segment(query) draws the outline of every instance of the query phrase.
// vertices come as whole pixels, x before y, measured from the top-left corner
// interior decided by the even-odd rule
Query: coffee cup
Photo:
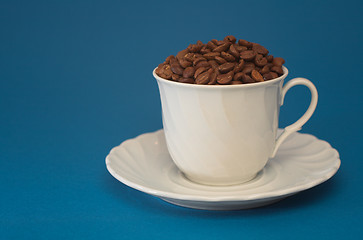
[[[282,142],[292,133],[300,130],[312,115],[315,110],[318,99],[318,93],[313,83],[304,78],[296,78],[289,81],[284,85],[284,80],[288,74],[288,69],[283,66],[283,75],[271,80],[257,83],[233,85],[202,85],[177,82],[161,78],[153,70],[153,75],[157,81],[161,97],[163,126],[168,150],[175,164],[188,179],[199,184],[214,185],[231,185],[244,183],[254,178],[264,167],[269,160],[274,157]],[[311,95],[310,105],[305,113],[294,123],[284,128],[282,134],[277,136],[278,128],[279,110],[283,103],[286,92],[292,87],[298,85],[303,85],[309,88]]]

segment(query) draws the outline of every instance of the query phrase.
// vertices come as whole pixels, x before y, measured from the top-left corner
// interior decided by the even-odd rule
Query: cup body
[[[160,93],[162,107],[163,125],[166,139],[167,147],[174,162],[187,178],[198,183],[210,185],[229,185],[242,183],[251,180],[266,164],[275,146],[281,96],[283,82],[288,72],[284,66],[284,75],[273,80],[259,83],[221,86],[189,84],[175,82],[163,79],[156,75],[154,70],[154,76],[157,80]]]

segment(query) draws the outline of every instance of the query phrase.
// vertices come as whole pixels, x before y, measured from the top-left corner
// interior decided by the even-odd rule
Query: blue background
[[[363,5],[358,1],[212,1],[0,1],[0,239],[243,239],[345,239],[363,237],[362,225],[363,219],[363,170],[362,147],[363,97],[362,61],[363,23],[361,15]],[[217,212],[189,209],[175,206],[125,186],[116,180],[107,172],[104,160],[110,149],[125,140],[161,128],[161,109],[157,85],[151,74],[152,70],[170,54],[175,54],[197,40],[223,39],[228,34],[263,44],[276,56],[284,57],[290,72],[288,79],[301,76],[313,81],[319,92],[319,102],[315,113],[302,130],[327,141],[341,153],[342,165],[337,174],[326,183],[270,206],[251,210]],[[288,93],[281,114],[281,127],[294,122],[308,106],[309,92],[303,87],[296,87]]]

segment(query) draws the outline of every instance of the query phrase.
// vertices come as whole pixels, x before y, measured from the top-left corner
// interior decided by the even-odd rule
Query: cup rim
[[[207,85],[197,84],[183,83],[170,80],[162,78],[157,75],[155,71],[157,67],[152,71],[153,75],[156,80],[164,83],[181,87],[192,88],[209,88],[213,89],[220,88],[247,88],[256,87],[273,84],[282,80],[288,75],[288,69],[284,66],[282,66],[282,67],[284,74],[277,78],[271,80],[246,84],[226,85]]]

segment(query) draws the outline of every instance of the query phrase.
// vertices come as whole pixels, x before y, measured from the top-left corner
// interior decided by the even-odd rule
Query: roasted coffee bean
[[[250,48],[248,47],[252,47],[253,44],[252,43],[242,39],[241,38],[238,42],[238,43],[240,46],[244,46]]]
[[[285,60],[284,59],[280,57],[277,57],[273,59],[272,63],[276,66],[280,66],[281,67],[285,62]]]
[[[209,69],[210,65],[207,61],[201,61],[199,62],[198,63],[195,67],[197,69],[201,67],[208,67]]]
[[[183,58],[184,59],[180,59],[179,62],[179,64],[184,68],[186,68],[190,66],[192,66],[192,62],[188,61]]]
[[[252,71],[253,69],[254,71],[255,67],[251,65],[245,65],[242,71],[242,72],[246,74],[250,74]]]
[[[196,78],[202,73],[208,70],[209,69],[205,67],[201,67],[197,69],[196,70],[194,74],[194,79],[198,79]]]
[[[266,65],[268,62],[268,60],[264,57],[262,56],[264,55],[258,54],[257,54],[255,58],[255,62],[254,60],[255,64],[259,67],[262,67]]]
[[[254,43],[241,39],[238,42],[234,36],[227,36],[221,41],[214,39],[205,44],[198,40],[195,44],[191,44],[185,49],[178,52],[176,56],[171,55],[167,57],[165,61],[156,68],[155,73],[162,78],[174,81],[189,83],[216,85],[250,83],[273,79],[282,75],[283,71],[282,67],[285,62],[284,58],[275,58],[269,54],[268,50],[260,44]]]
[[[218,70],[222,73],[226,73],[231,71],[234,68],[235,64],[236,63],[233,63],[227,62],[219,66]]]
[[[213,50],[218,46],[216,44],[211,41],[210,40],[207,44],[207,47],[212,50]]]
[[[205,47],[204,45],[200,51],[203,55],[204,54],[211,52],[212,51],[208,48],[207,48],[206,44]]]
[[[263,76],[256,70],[254,70],[256,69],[252,70],[251,75],[252,79],[256,81],[257,82],[263,82],[264,80]]]
[[[237,73],[236,72],[233,78],[233,80],[237,81],[241,81],[243,77],[243,75],[246,75],[244,73],[240,72]]]
[[[269,72],[270,71],[270,67],[267,65],[265,65],[260,71],[260,72],[262,75]]]
[[[178,64],[180,63],[176,62],[172,64],[171,63],[171,68],[172,72],[176,74],[181,75],[183,74],[183,68]]]
[[[227,62],[224,58],[217,56],[216,55],[215,59],[217,63],[222,64],[223,64]]]
[[[180,77],[179,82],[184,83],[188,83],[193,84],[194,83],[194,79],[192,78],[181,78]]]
[[[187,49],[191,52],[198,52],[199,50],[199,46],[198,46],[195,44],[190,44]]]
[[[226,42],[222,40],[218,40],[220,41],[217,41],[216,45],[217,43],[217,46],[219,46],[225,43]]]
[[[232,43],[226,42],[222,42],[224,43],[218,46],[214,49],[212,50],[215,52],[223,52],[227,50],[231,44]]]
[[[236,45],[238,46],[234,46],[238,52],[239,50],[240,54],[241,52],[249,50],[248,49],[248,48],[244,46],[242,46]]]
[[[255,82],[249,75],[245,74],[242,76],[242,82],[245,83],[254,83]]]
[[[237,63],[234,69],[234,72],[237,73],[237,72],[241,72],[244,66],[244,61],[245,60],[241,59],[238,64]]]
[[[186,49],[183,50],[178,52],[177,56],[176,54],[176,60],[177,58],[180,62],[181,59],[184,59],[185,55],[190,52]]]
[[[227,35],[224,39],[224,41],[229,41],[227,42],[235,43],[236,42],[236,38],[234,36],[230,35],[228,37]]]
[[[196,79],[196,83],[199,84],[205,84],[209,83],[211,76],[212,72],[213,74],[213,70],[211,67],[210,69],[198,75],[198,77]]]
[[[203,53],[203,57],[208,60],[212,60],[215,59],[216,56],[220,56],[220,53],[218,52],[212,52],[204,54]]]
[[[184,69],[183,73],[183,77],[186,78],[192,78],[195,72],[195,68],[193,67],[186,67],[188,68]]]
[[[272,55],[270,55],[266,56],[266,57],[268,61],[268,62],[272,62],[274,58]]]
[[[206,61],[207,59],[203,57],[200,57],[196,58],[193,62],[193,64],[194,66],[198,64],[198,63],[202,61]]]
[[[282,67],[280,66],[276,66],[276,65],[272,67],[271,68],[270,70],[277,73],[277,74],[282,75],[283,73]]]
[[[217,75],[218,77],[219,73],[217,69],[213,69],[213,72],[211,73],[210,80],[208,84],[208,85],[212,85],[216,84],[217,80]]]
[[[237,60],[240,56],[239,50],[238,52],[237,49],[233,46],[235,45],[231,45],[229,49],[229,53],[235,57]]]
[[[222,74],[217,76],[217,81],[219,84],[223,84],[224,85],[228,84],[232,81],[233,77],[233,71],[229,72],[225,74]]]
[[[208,62],[210,66],[214,69],[218,69],[219,65],[216,61],[217,60],[209,60]]]
[[[169,64],[170,63],[170,59],[175,58],[173,55],[171,55],[167,57],[165,61],[166,64]]]
[[[216,39],[212,39],[211,42],[213,43],[217,46],[218,46],[218,42],[220,42]]]
[[[244,84],[240,81],[238,81],[232,80],[230,84],[233,85]]]
[[[191,62],[193,62],[195,54],[196,53],[188,53],[184,56],[184,60]]]
[[[270,52],[266,49],[266,48],[259,44],[255,43],[254,43],[252,47],[252,51],[253,50],[259,54],[261,54],[265,56]]]
[[[172,80],[177,81],[181,78],[181,76],[177,74],[172,74]]]
[[[222,57],[228,61],[229,62],[233,62],[237,59],[232,55],[230,54],[225,52],[221,52],[221,57]]]
[[[251,50],[246,50],[248,51],[244,51],[240,53],[240,58],[246,61],[250,61],[254,59],[256,55],[256,52]]]
[[[159,76],[163,78],[168,79],[170,80],[172,76],[173,73],[171,69],[169,64],[163,64],[160,70],[160,74]]]
[[[278,77],[278,74],[274,72],[268,72],[270,73],[263,74],[264,79],[267,80],[271,80]]]

